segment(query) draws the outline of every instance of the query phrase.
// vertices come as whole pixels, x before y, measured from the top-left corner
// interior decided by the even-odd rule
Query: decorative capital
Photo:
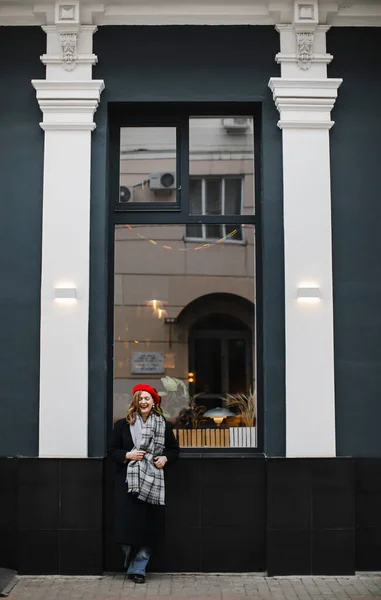
[[[282,75],[288,78],[309,76],[312,78],[319,78],[328,76],[326,67],[334,57],[326,52],[326,34],[329,28],[328,26],[316,24],[311,17],[311,21],[300,19],[292,24],[278,24],[276,28],[280,35],[280,47],[281,51],[276,55],[276,61],[282,65]],[[310,12],[311,16],[316,14],[316,12]],[[312,75],[307,74],[311,70]]]

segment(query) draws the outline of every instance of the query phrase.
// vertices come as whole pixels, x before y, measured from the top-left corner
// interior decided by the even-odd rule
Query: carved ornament
[[[300,69],[305,70],[309,70],[311,66],[313,57],[313,51],[312,53],[314,34],[311,32],[296,32],[296,47],[297,63]]]
[[[60,36],[61,49],[62,53],[61,55],[62,63],[63,68],[67,71],[71,71],[75,69],[77,65],[77,45],[78,33],[61,33]]]

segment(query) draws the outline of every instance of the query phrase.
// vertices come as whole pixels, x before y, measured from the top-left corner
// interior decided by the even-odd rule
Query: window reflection
[[[252,447],[256,445],[256,423],[255,330],[254,322],[255,288],[254,268],[255,254],[255,236],[253,226],[244,225],[239,230],[233,225],[206,225],[206,234],[215,236],[216,240],[206,243],[189,242],[182,225],[117,225],[115,231],[115,320],[114,343],[114,419],[124,417],[133,386],[139,381],[147,382],[159,391],[166,418],[172,422],[181,445],[185,447]],[[235,234],[239,236],[240,243],[231,244]]]
[[[119,204],[124,205],[136,203],[151,203],[176,202],[177,179],[176,170],[176,127],[125,127],[120,129],[120,189]]]
[[[253,119],[249,117],[224,117],[204,118],[190,118],[190,215],[252,215],[254,211],[254,138]]]

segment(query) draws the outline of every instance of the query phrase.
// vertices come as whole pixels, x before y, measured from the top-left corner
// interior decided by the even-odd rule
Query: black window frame
[[[176,225],[206,224],[227,225],[251,225],[255,227],[256,249],[255,275],[256,287],[255,321],[256,361],[255,367],[257,400],[257,448],[182,448],[181,457],[216,457],[227,458],[263,456],[265,444],[264,408],[263,393],[264,370],[263,359],[263,325],[261,295],[262,283],[261,232],[262,177],[262,106],[263,98],[255,98],[250,102],[150,103],[108,103],[108,186],[109,208],[109,264],[113,266],[109,270],[108,311],[108,399],[112,398],[113,384],[114,285],[114,236],[115,226],[120,224],[139,225],[149,224]],[[200,117],[218,117],[252,116],[254,121],[254,175],[255,215],[225,215],[213,216],[189,214],[189,119]],[[178,193],[176,202],[144,203],[135,203],[123,205],[119,204],[120,184],[120,129],[124,127],[145,127],[173,126],[177,127],[176,146],[176,164]],[[107,411],[108,434],[111,434],[113,419],[113,406],[109,399]]]

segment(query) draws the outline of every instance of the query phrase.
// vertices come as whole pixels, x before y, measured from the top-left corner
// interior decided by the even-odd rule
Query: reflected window
[[[119,205],[125,207],[136,204],[174,203],[177,199],[176,146],[176,127],[122,127],[120,131],[120,182]]]
[[[199,117],[189,119],[190,156],[189,160],[190,182],[189,199],[190,215],[252,215],[254,211],[254,134],[253,117]]]
[[[200,246],[184,238],[184,225],[117,225],[115,229],[114,384],[114,420],[125,416],[134,385],[142,381],[154,386],[161,396],[164,415],[172,424],[181,446],[189,448],[208,448],[257,447],[257,417],[255,355],[256,344],[255,311],[255,233],[253,225],[244,225],[245,244],[223,244],[216,240]],[[228,232],[237,229],[232,225],[220,225]]]
[[[190,201],[190,213],[193,214],[210,216],[233,215],[240,215],[242,202],[242,178],[233,177],[229,178],[221,177],[219,178],[191,178],[189,187]],[[204,239],[219,239],[225,237],[234,230],[227,225],[219,225],[208,224],[204,225],[188,225],[186,229],[187,238]],[[238,241],[242,240],[242,229],[238,227],[232,239]]]

